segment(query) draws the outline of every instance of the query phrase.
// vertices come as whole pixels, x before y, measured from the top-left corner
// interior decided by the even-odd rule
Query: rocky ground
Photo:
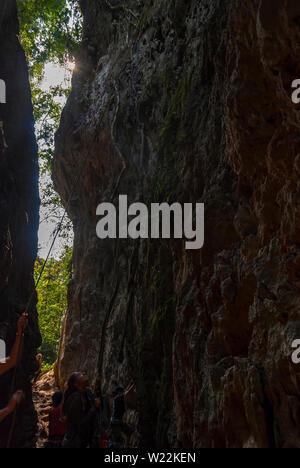
[[[38,418],[37,443],[37,448],[43,448],[44,445],[48,437],[48,419],[52,401],[51,398],[52,396],[58,389],[56,385],[54,376],[54,372],[53,370],[48,373],[42,376],[33,387],[33,400],[35,408],[37,412]]]

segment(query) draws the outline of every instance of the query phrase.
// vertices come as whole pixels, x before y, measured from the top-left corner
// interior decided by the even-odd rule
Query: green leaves
[[[37,123],[36,128],[36,134],[40,152],[40,165],[42,173],[46,170],[51,174],[51,162],[53,157],[54,139],[55,133],[58,127],[62,110],[62,103],[68,96],[70,91],[69,88],[64,88],[60,86],[51,86],[48,91],[44,91],[36,84],[32,84],[32,98],[34,110],[34,118]],[[58,101],[58,98],[63,98],[62,100]]]
[[[43,78],[41,73],[44,63],[52,61],[57,61],[62,64],[74,59],[81,37],[81,14],[77,0],[17,0],[19,10],[20,30],[20,34],[22,45],[26,52],[30,66],[31,76],[35,78]]]
[[[40,180],[40,190],[42,205],[42,214],[41,218],[45,221],[51,221],[51,225],[58,222],[57,214],[61,212],[61,202],[54,190],[51,178],[52,174],[52,162],[54,151],[54,143],[55,133],[58,128],[63,106],[70,91],[70,80],[63,80],[63,72],[74,59],[81,38],[82,20],[77,0],[17,0],[19,13],[20,31],[20,39],[27,56],[29,65],[36,132],[39,150]],[[63,227],[63,237],[67,237],[67,231],[70,231],[70,222],[67,220]],[[55,65],[59,64],[58,70],[54,69]]]
[[[41,217],[41,222],[50,222],[49,226],[59,225],[61,214],[61,202],[53,187],[51,176],[55,133],[58,127],[63,106],[70,91],[68,82],[64,83],[62,67],[68,68],[69,62],[74,62],[74,58],[81,39],[81,29],[82,25],[81,16],[77,0],[17,0],[19,13],[20,31],[20,39],[26,54],[29,66],[37,141],[39,149],[40,176],[40,190],[42,202]],[[62,319],[65,313],[67,305],[67,286],[72,276],[72,251],[71,247],[66,247],[59,259],[50,258],[37,290],[39,300],[38,305],[39,321],[43,342],[41,349],[43,356],[43,370],[49,369],[56,360],[59,343]],[[63,227],[60,237],[64,237],[64,242],[68,244],[71,227],[68,219]],[[38,259],[35,268],[35,278],[39,276],[43,263],[43,259]],[[52,84],[60,81],[56,75],[62,73],[62,79],[59,85]],[[53,70],[54,65],[59,64],[61,69]],[[45,77],[45,68],[47,72]]]
[[[57,358],[62,320],[65,314],[67,306],[67,287],[72,275],[72,249],[67,246],[58,260],[53,258],[48,261],[43,275],[37,288],[38,300],[38,307],[39,323],[43,341],[41,348],[45,369],[49,369],[53,365]],[[40,272],[44,262],[42,259],[38,259],[35,266],[35,281],[39,276]]]
[[[62,85],[56,86],[51,86],[46,90],[42,90],[41,86],[44,76],[45,65],[51,63],[67,67],[69,61],[74,61],[74,57],[81,38],[81,14],[77,0],[17,0],[19,12],[20,32],[21,43],[26,53],[29,65],[31,78],[32,96],[38,141],[43,171],[45,168],[51,173],[51,161],[53,154],[55,132],[58,127],[63,105],[70,90]]]

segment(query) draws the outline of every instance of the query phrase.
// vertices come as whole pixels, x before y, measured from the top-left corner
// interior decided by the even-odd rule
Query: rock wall
[[[34,127],[28,73],[25,56],[17,38],[18,30],[17,9],[15,0],[1,1],[0,8],[0,78],[6,82],[6,104],[0,104],[0,115],[4,125],[5,137],[8,147],[4,153],[0,152],[0,318],[0,336],[6,341],[8,353],[14,341],[18,317],[23,313],[34,287],[33,278],[33,266],[37,253],[38,209],[39,210],[37,151],[34,133]],[[31,389],[29,378],[35,368],[35,354],[40,342],[34,299],[30,312],[29,328],[26,333],[23,359],[17,373],[17,387],[24,389],[27,398],[19,411],[12,446],[21,447],[31,445],[35,435],[36,418],[32,402]],[[0,378],[0,407],[6,406],[11,390],[13,371]],[[0,445],[3,449],[6,445],[11,421],[8,417],[0,426]]]
[[[299,313],[300,261],[299,238],[299,109],[291,102],[291,82],[299,76],[300,4],[294,1],[246,0],[162,0],[154,2],[85,0],[81,2],[85,20],[83,42],[73,80],[73,90],[64,112],[57,138],[54,166],[56,187],[63,198],[74,225],[74,276],[69,288],[69,304],[56,374],[62,385],[72,370],[86,370],[93,379],[98,366],[107,391],[117,384],[127,385],[132,379],[136,384],[139,398],[138,411],[129,413],[129,419],[137,424],[136,439],[131,443],[147,447],[299,447],[300,407],[299,382],[300,368],[291,362],[291,342],[300,336]],[[199,251],[187,251],[180,240],[99,240],[96,236],[96,206],[103,201],[118,203],[118,194],[128,194],[129,202],[205,202],[205,247]]]

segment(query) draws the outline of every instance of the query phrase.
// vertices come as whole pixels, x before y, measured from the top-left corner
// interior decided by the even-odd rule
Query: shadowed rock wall
[[[6,86],[6,104],[0,104],[0,116],[4,123],[5,136],[8,148],[4,153],[0,152],[0,336],[6,341],[8,353],[14,341],[18,317],[24,312],[28,301],[34,287],[33,278],[33,266],[37,253],[38,209],[39,210],[37,151],[34,133],[34,128],[28,72],[24,53],[18,41],[18,25],[16,4],[15,0],[1,1],[0,8],[0,79],[5,80]],[[29,326],[26,333],[24,349],[24,357],[17,373],[17,386],[26,392],[26,399],[19,411],[12,445],[21,447],[32,443],[35,435],[36,416],[33,408],[29,378],[36,366],[35,356],[40,340],[34,299],[30,314]],[[11,391],[12,371],[0,378],[0,407],[6,406]],[[0,447],[6,446],[11,419],[7,418],[0,426]]]
[[[291,81],[299,76],[300,4],[294,1],[244,0],[176,0],[139,3],[133,0],[124,2],[87,0],[81,2],[85,19],[83,43],[73,81],[73,90],[64,112],[57,138],[54,166],[56,187],[66,203],[74,225],[74,276],[69,288],[69,304],[56,374],[62,386],[72,370],[86,370],[93,379],[99,365],[106,391],[118,384],[136,383],[139,399],[138,412],[128,412],[128,420],[137,424],[133,444],[154,447],[299,447],[300,408],[299,389],[300,368],[291,363],[291,342],[300,337],[299,314],[300,261],[299,240],[299,110],[291,101]],[[205,202],[206,238],[202,251],[186,251],[182,241],[99,240],[96,236],[96,206],[103,201],[113,201],[117,206],[119,194],[128,194],[129,202]]]

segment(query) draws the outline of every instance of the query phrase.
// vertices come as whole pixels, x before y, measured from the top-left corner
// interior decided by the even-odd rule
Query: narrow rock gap
[[[9,412],[0,424],[0,448],[44,446],[48,436],[47,420],[54,391],[64,389],[72,373],[81,372],[80,379],[94,388],[97,381],[110,406],[121,387],[135,389],[128,401],[123,422],[130,428],[117,444],[132,448],[159,449],[181,448],[279,448],[300,446],[299,357],[294,349],[300,337],[299,318],[299,137],[298,92],[292,84],[300,77],[299,54],[299,28],[300,6],[291,1],[277,2],[274,9],[269,0],[125,0],[87,0],[58,2],[26,0],[1,0],[0,13],[0,338],[7,346],[7,354],[13,354],[21,313],[29,311],[21,362],[0,377],[0,409],[9,408],[11,390],[22,390],[24,397],[17,411]],[[188,249],[188,237],[156,235],[155,225],[140,222],[140,235],[125,238],[130,228],[127,211],[138,203],[144,206],[150,219],[150,207],[164,203],[174,208],[190,205],[205,206],[204,246]],[[50,243],[41,241],[43,222],[51,242],[65,209],[68,217],[36,289]],[[103,202],[121,224],[110,225],[110,238],[100,238]],[[68,68],[73,83],[55,83],[53,78]],[[104,439],[110,442],[114,434],[106,428]],[[37,353],[43,354],[39,376]],[[40,227],[39,231],[39,183],[41,196]],[[92,441],[80,440],[86,448]]]

